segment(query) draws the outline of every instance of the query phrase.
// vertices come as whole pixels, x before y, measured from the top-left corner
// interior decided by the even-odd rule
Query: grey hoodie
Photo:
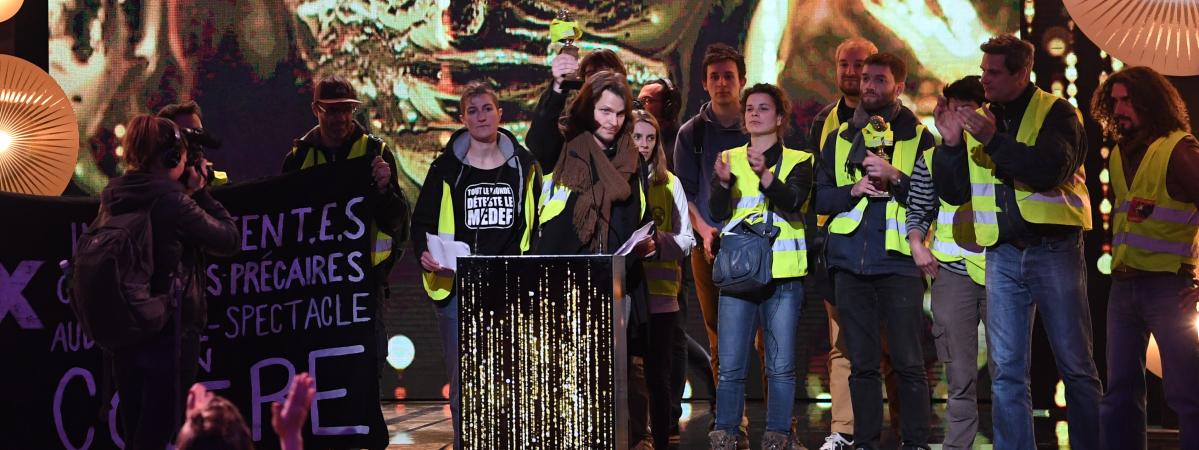
[[[709,101],[701,106],[699,112],[680,127],[673,154],[674,158],[673,170],[682,185],[688,200],[696,206],[704,219],[710,226],[718,227],[719,221],[713,219],[709,209],[710,182],[714,176],[714,165],[718,154],[723,151],[748,144],[750,136],[743,132],[740,119],[731,127],[723,127],[716,118]],[[697,131],[703,131],[702,150],[697,144]]]

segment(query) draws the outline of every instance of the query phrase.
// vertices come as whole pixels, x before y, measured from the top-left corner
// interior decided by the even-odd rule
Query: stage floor
[[[444,402],[407,402],[383,402],[381,406],[391,436],[389,449],[452,449],[452,428],[448,404]],[[797,405],[798,427],[802,442],[811,450],[818,449],[829,430],[830,414],[827,403],[801,402]],[[682,449],[707,449],[707,428],[712,419],[707,401],[685,403],[682,421]],[[1041,413],[1034,421],[1039,450],[1069,448],[1066,422],[1063,410],[1058,417]],[[763,429],[765,408],[761,402],[751,401],[746,404],[749,413],[751,441],[755,449]],[[1149,448],[1164,450],[1179,449],[1176,431],[1151,429],[1149,435]],[[991,417],[988,406],[984,405],[980,414],[980,433],[976,439],[975,449],[991,449]],[[944,434],[945,403],[933,403],[932,442],[940,442]],[[888,427],[884,429],[882,448],[898,448],[897,434]],[[934,450],[940,449],[941,445],[931,445]]]

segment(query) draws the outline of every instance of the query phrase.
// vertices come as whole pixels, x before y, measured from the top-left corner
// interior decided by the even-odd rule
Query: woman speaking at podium
[[[560,124],[566,140],[550,173],[545,176],[538,219],[540,224],[537,253],[555,255],[611,254],[625,243],[639,227],[651,220],[645,201],[648,173],[631,137],[632,123],[628,120],[633,106],[631,90],[621,75],[607,70],[589,76],[568,109]],[[651,254],[656,250],[652,239],[644,239],[633,249],[632,256],[639,257]]]
[[[443,151],[431,165],[419,195],[413,215],[411,240],[420,260],[424,288],[436,306],[449,385],[456,449],[460,446],[461,433],[458,338],[458,297],[454,290],[454,272],[447,268],[429,250],[428,234],[445,244],[464,243],[473,255],[520,255],[529,251],[541,178],[533,156],[520,144],[511,132],[499,127],[502,114],[497,94],[489,85],[478,81],[468,83],[460,99],[460,120],[466,126],[452,135]]]

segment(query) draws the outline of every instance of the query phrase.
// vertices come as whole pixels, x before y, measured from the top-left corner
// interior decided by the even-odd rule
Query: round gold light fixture
[[[1180,76],[1199,75],[1199,0],[1064,0],[1065,6],[1078,27],[1100,48],[1126,64],[1148,66],[1165,75]]]
[[[20,9],[23,3],[23,0],[0,0],[0,22],[6,21],[14,16]]]
[[[72,176],[79,151],[79,132],[75,114],[65,93],[49,74],[25,60],[7,55],[0,55],[0,191],[41,195],[61,195]]]

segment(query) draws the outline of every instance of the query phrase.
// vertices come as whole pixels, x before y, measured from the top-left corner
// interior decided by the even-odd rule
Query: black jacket
[[[552,171],[556,164],[562,148],[566,141],[559,128],[560,118],[566,106],[569,92],[556,92],[551,86],[543,93],[534,109],[529,128],[526,134],[525,143],[545,171]]]
[[[997,177],[1004,183],[995,190],[996,204],[1001,211],[998,215],[999,243],[1036,236],[1054,236],[1080,231],[1078,226],[1027,223],[1021,215],[1015,198],[1014,181],[1018,180],[1036,191],[1049,190],[1068,181],[1085,161],[1087,150],[1085,131],[1079,122],[1075,108],[1063,99],[1057,99],[1046,117],[1033,146],[1027,146],[1015,140],[1024,113],[1036,88],[1031,83],[1020,96],[1006,104],[993,104],[988,106],[996,118],[997,133],[984,148],[996,166]],[[949,204],[960,205],[970,201],[971,192],[966,151],[964,143],[955,146],[942,145],[934,154],[934,181],[938,195]]]
[[[230,256],[238,251],[240,243],[239,231],[229,213],[204,189],[190,196],[184,193],[182,184],[165,176],[146,172],[135,171],[111,180],[101,195],[101,214],[115,215],[146,208],[152,205],[151,222],[153,238],[154,272],[151,279],[151,294],[156,295],[168,294],[170,290],[171,273],[176,271],[184,289],[182,297],[182,321],[185,329],[203,330],[207,322],[205,290],[207,279],[204,275],[205,255]]]
[[[428,248],[425,233],[436,235],[441,208],[443,182],[451,187],[454,204],[455,225],[463,223],[462,190],[466,188],[460,182],[468,172],[475,169],[462,161],[469,144],[467,130],[463,128],[454,133],[441,153],[431,164],[420,192],[412,218],[411,241],[417,258]],[[540,194],[540,169],[533,157],[507,129],[499,128],[500,146],[509,157],[504,169],[518,173],[521,182],[527,182],[533,173],[533,205],[537,205],[537,198]],[[524,230],[524,193],[528,186],[521,186],[517,193],[515,221],[518,225],[514,239],[503,245],[502,255],[516,255],[521,253],[519,236]],[[475,251],[476,246],[464,228],[460,225],[455,230],[457,240],[467,243]]]

